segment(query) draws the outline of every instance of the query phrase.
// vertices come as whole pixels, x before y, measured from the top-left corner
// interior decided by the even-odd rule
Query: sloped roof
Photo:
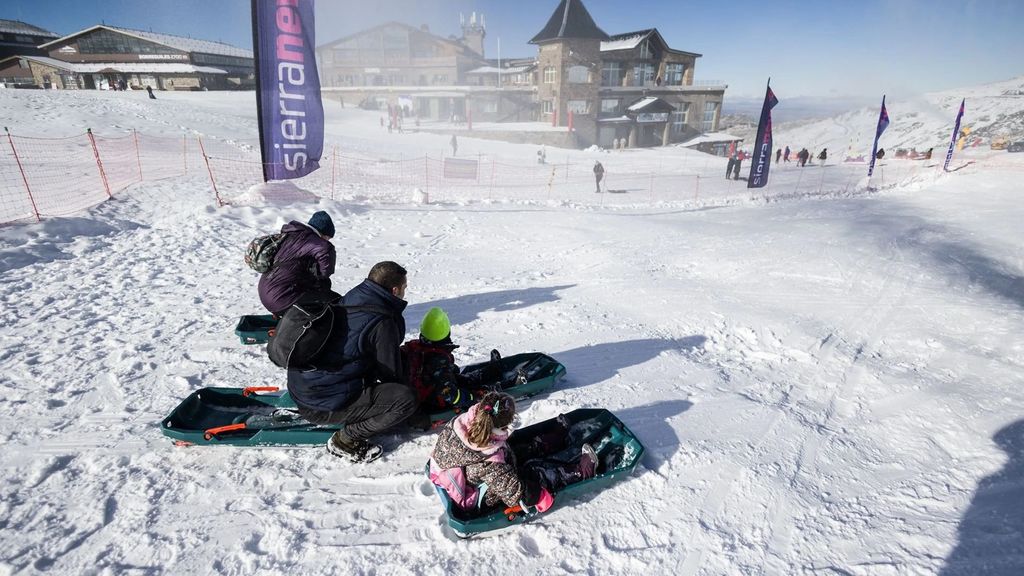
[[[0,19],[0,33],[40,36],[53,38],[57,38],[59,35],[49,31],[33,25],[28,24],[24,22],[16,20],[12,20]]]
[[[609,36],[597,26],[587,10],[581,0],[562,0],[543,29],[529,41],[533,44],[538,44],[543,42],[566,38],[581,39],[595,39],[603,41],[609,40]]]
[[[251,50],[236,47],[220,42],[196,39],[167,34],[136,30],[105,25],[97,25],[57,39],[40,46],[40,48],[45,48],[57,43],[101,29],[113,31],[160,44],[168,47],[186,52],[193,52],[245,58],[253,58],[254,56]]]
[[[213,67],[199,66],[184,63],[148,62],[107,62],[71,63],[47,57],[35,56],[11,56],[0,61],[0,63],[16,59],[23,59],[35,62],[58,69],[82,74],[111,72],[116,73],[136,74],[141,73],[187,73],[228,74],[225,70]]]
[[[669,47],[667,43],[656,28],[623,33],[611,36],[608,41],[601,42],[600,51],[605,52],[621,50],[630,50],[634,49],[643,41],[647,39],[654,39],[665,50],[669,52],[697,57],[703,56],[701,54],[678,50]]]
[[[341,42],[351,39],[388,26],[398,26],[424,35],[430,37],[435,40],[454,45],[463,51],[469,53],[478,59],[482,59],[479,55],[465,44],[453,37],[446,38],[432,33],[426,30],[397,21],[389,21],[371,28],[343,36],[327,42],[318,45],[317,50],[329,47]]]
[[[641,30],[643,31],[629,32],[610,36],[609,40],[601,43],[600,48],[601,52],[628,49],[634,49],[644,40],[650,36],[654,29]]]
[[[627,107],[627,111],[635,113],[647,113],[670,112],[674,111],[675,107],[659,97],[644,97],[631,104]]]
[[[739,142],[745,139],[723,132],[719,132],[717,133],[710,133],[702,134],[688,141],[678,144],[678,146],[685,147],[690,147],[706,143],[716,143]]]

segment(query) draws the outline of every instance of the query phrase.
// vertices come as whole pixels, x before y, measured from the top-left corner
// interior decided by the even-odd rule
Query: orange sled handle
[[[206,430],[204,434],[204,439],[208,441],[213,439],[218,434],[226,432],[245,429],[246,427],[245,423],[237,423],[239,424],[234,424],[211,428]]]
[[[243,396],[247,397],[256,392],[275,392],[279,390],[279,387],[267,386],[262,387],[248,387],[244,388],[242,392]]]

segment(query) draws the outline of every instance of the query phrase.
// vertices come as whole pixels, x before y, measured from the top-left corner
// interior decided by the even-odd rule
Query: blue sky
[[[885,93],[898,97],[1024,76],[1024,0],[870,0],[813,2],[788,0],[734,0],[724,3],[701,0],[584,0],[596,23],[611,34],[656,27],[672,47],[703,54],[696,67],[696,80],[720,80],[730,85],[727,97],[760,97],[768,75],[779,98],[790,96],[862,97]],[[23,20],[63,35],[103,21],[110,24],[223,41],[243,47],[251,46],[249,0],[4,0],[0,18]],[[393,19],[413,25],[427,24],[433,33],[443,36],[459,33],[459,13],[481,12],[487,19],[487,57],[497,56],[499,36],[502,56],[535,56],[536,48],[526,43],[543,26],[557,5],[557,0],[321,0],[317,2],[318,44]]]

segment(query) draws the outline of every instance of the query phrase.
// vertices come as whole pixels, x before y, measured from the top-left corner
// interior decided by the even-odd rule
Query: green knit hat
[[[423,319],[420,326],[420,334],[426,339],[433,342],[441,341],[450,335],[450,322],[446,313],[440,307],[432,307],[426,314]]]

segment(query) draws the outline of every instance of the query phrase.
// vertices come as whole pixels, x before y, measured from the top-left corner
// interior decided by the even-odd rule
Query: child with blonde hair
[[[516,407],[513,397],[501,392],[487,392],[479,402],[446,424],[440,433],[430,460],[431,479],[437,485],[445,489],[456,505],[465,510],[493,507],[501,503],[507,508],[534,509],[543,513],[552,506],[554,498],[551,491],[562,487],[550,485],[550,475],[540,474],[531,469],[520,474],[514,453],[508,444],[508,439],[516,424]],[[554,477],[559,477],[561,485],[592,477],[596,471],[597,457],[590,445],[584,445],[579,461],[569,469],[560,470]]]

